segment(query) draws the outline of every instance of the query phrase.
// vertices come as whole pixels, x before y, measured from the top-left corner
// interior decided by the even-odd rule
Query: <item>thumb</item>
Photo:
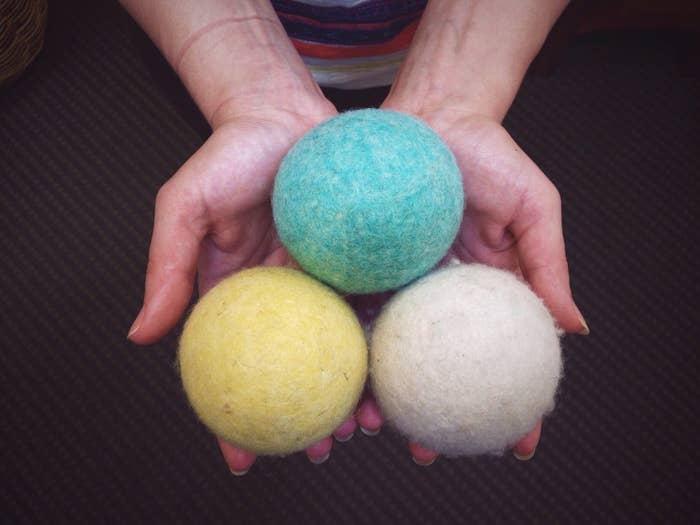
[[[179,320],[188,304],[192,294],[200,246],[207,230],[204,207],[191,190],[180,183],[181,178],[175,176],[161,188],[156,199],[154,226],[149,252],[149,260],[146,274],[144,300],[143,305],[128,334],[128,338],[137,344],[149,344],[164,336]]]
[[[561,329],[572,333],[589,334],[589,328],[581,312],[574,301],[571,290],[562,229],[560,194],[549,181],[534,194],[526,197],[521,212],[510,227],[517,240],[519,264],[523,275],[536,294],[540,296]]]

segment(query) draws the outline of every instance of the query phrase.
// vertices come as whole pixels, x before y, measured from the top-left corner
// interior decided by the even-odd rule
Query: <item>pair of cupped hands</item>
[[[309,129],[337,113],[335,107],[320,93],[306,96],[304,103],[295,103],[293,96],[274,103],[251,100],[222,105],[211,120],[213,133],[193,156],[161,187],[156,199],[154,225],[150,247],[143,305],[129,332],[129,339],[138,344],[151,344],[170,331],[182,316],[192,296],[195,278],[201,295],[226,276],[242,268],[263,265],[294,265],[275,233],[270,200],[276,169],[289,148]],[[425,108],[417,101],[392,100],[390,93],[381,108],[402,111],[418,117],[435,130],[452,150],[461,171],[467,207],[450,254],[466,262],[479,262],[511,270],[522,276],[545,302],[560,328],[568,332],[587,333],[587,326],[572,298],[563,240],[560,197],[555,187],[495,119],[449,105]],[[339,442],[351,438],[358,424],[367,435],[376,434],[384,421],[377,405],[368,391],[350,417],[333,434]],[[218,439],[223,456],[232,473],[245,474],[255,461],[255,454]],[[540,421],[512,447],[516,458],[531,458],[542,434]],[[305,449],[310,460],[319,464],[329,456],[333,440],[330,436]],[[417,464],[429,465],[438,455],[416,443],[409,443],[410,452]]]

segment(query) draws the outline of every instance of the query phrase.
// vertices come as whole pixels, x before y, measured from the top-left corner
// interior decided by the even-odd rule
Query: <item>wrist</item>
[[[406,88],[399,85],[393,88],[382,104],[382,108],[406,112],[428,121],[434,120],[445,121],[457,120],[469,116],[501,122],[509,104],[507,93],[497,94],[482,87],[468,88],[462,85],[460,91],[453,91],[429,87],[425,89],[415,89],[409,82]]]
[[[530,63],[539,50],[551,27],[566,4],[566,0],[476,0],[468,2],[457,0],[430,0],[407,55],[398,73],[388,98],[388,103],[408,108],[414,113],[437,111],[446,106],[462,112],[482,115],[500,121],[508,110]]]
[[[206,0],[199,2],[171,2],[167,0],[120,0],[149,35],[175,70],[204,116],[214,128],[230,114],[262,111],[268,108],[277,108],[292,112],[315,114],[325,103],[321,91],[294,48],[269,1],[255,0],[237,0],[233,2]]]
[[[262,99],[255,95],[245,95],[237,94],[224,99],[212,116],[210,123],[213,130],[233,121],[245,121],[250,123],[261,122],[272,122],[282,125],[295,135],[299,135],[308,129],[337,113],[336,108],[323,95],[317,96],[312,93],[287,91],[283,101],[279,97]]]
[[[181,52],[182,59],[177,63],[177,72],[212,127],[232,113],[249,112],[274,108],[302,114],[313,114],[328,103],[311,75],[292,45],[278,20],[254,17],[241,20],[235,19],[209,30]]]

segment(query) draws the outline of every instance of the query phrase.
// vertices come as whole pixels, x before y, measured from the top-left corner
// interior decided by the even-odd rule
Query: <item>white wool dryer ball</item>
[[[526,285],[510,272],[478,264],[454,264],[429,274],[396,294],[386,305],[377,319],[371,335],[370,370],[373,392],[386,420],[411,440],[445,455],[452,456],[501,453],[534,427],[539,418],[552,411],[557,388],[562,372],[562,363],[559,336],[554,320],[541,300]]]

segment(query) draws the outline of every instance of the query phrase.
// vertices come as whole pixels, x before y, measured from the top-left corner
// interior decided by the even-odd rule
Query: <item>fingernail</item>
[[[334,433],[334,439],[335,437],[336,441],[344,443],[349,441],[353,438],[354,434],[354,432],[349,433],[351,434],[343,435],[335,435]]]
[[[578,319],[581,326],[581,328],[578,333],[582,335],[588,335],[590,334],[590,330],[588,325],[583,316],[579,311],[578,315]]]
[[[329,452],[322,456],[318,457],[312,457],[308,456],[309,460],[314,464],[319,465],[325,462],[329,459],[330,455],[330,450]]]
[[[230,469],[230,473],[234,475],[235,476],[239,477],[243,476],[248,473],[249,470],[248,469],[242,470],[235,470],[231,468]]]
[[[533,449],[529,454],[525,455],[519,454],[514,451],[513,456],[517,459],[521,461],[527,461],[533,458],[535,454],[536,450],[537,449]]]
[[[130,328],[127,337],[127,339],[131,338],[139,329],[143,320],[145,312],[145,307],[142,307]]]
[[[427,461],[423,461],[419,460],[414,456],[412,456],[413,462],[417,465],[425,467],[427,467],[431,465],[435,462],[436,458],[436,456],[431,459]]]
[[[380,433],[381,427],[373,430],[368,429],[364,427],[360,426],[360,428],[361,432],[367,436],[368,436],[372,437],[377,435]]]

